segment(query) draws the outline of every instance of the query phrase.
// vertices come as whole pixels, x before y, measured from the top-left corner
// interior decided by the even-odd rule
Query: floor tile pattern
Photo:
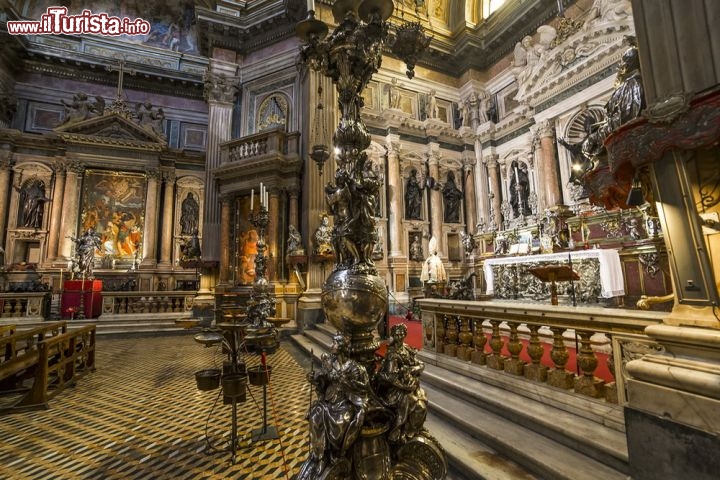
[[[174,335],[162,337],[97,338],[97,371],[81,379],[76,387],[67,389],[51,401],[49,410],[9,414],[0,417],[0,478],[17,479],[211,479],[220,478],[254,480],[290,479],[307,455],[307,432],[305,416],[309,400],[309,387],[305,380],[305,369],[309,367],[309,359],[300,366],[285,346],[267,358],[273,368],[268,393],[268,424],[276,424],[280,439],[257,442],[251,442],[251,430],[262,427],[262,387],[252,386],[246,402],[238,405],[238,434],[240,438],[235,464],[231,464],[229,452],[207,453],[208,440],[212,446],[221,447],[229,445],[232,406],[223,404],[219,390],[205,392],[197,390],[194,375],[197,370],[221,367],[224,356],[216,347],[206,348],[193,341],[192,335]],[[244,357],[249,367],[260,363],[256,354]]]

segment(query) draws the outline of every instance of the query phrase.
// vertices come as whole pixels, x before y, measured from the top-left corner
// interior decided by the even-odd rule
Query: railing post
[[[551,358],[555,366],[548,374],[548,383],[549,385],[565,389],[569,389],[573,388],[573,377],[572,373],[566,371],[566,365],[569,358],[569,354],[565,345],[563,336],[564,328],[558,327],[550,327],[553,334],[553,347],[551,353]]]
[[[584,331],[576,331],[576,334],[580,336],[580,341],[581,345],[577,357],[578,364],[583,373],[582,375],[575,378],[574,385],[575,392],[595,398],[600,397],[604,395],[604,383],[601,378],[594,377],[594,372],[598,365],[598,361],[591,345],[591,340],[592,332]]]
[[[511,374],[521,376],[523,375],[523,370],[525,363],[519,359],[519,355],[522,350],[522,344],[519,339],[518,334],[518,329],[519,323],[515,322],[508,322],[510,329],[510,333],[507,347],[511,357],[504,362],[504,371]]]
[[[458,317],[453,315],[448,317],[446,329],[445,341],[444,350],[443,349],[444,354],[450,356],[455,357],[457,354],[458,344],[457,346],[458,334],[458,328],[457,324],[458,320]]]
[[[474,350],[471,354],[471,362],[477,364],[482,365],[486,365],[486,357],[487,355],[484,351],[484,347],[487,342],[487,338],[484,333],[482,325],[483,321],[482,319],[474,319],[473,322],[474,331],[473,342]]]
[[[547,376],[548,368],[541,364],[542,357],[544,353],[544,349],[539,337],[539,331],[540,325],[531,324],[527,325],[530,330],[530,339],[527,351],[532,363],[525,366],[524,371],[525,378],[533,381],[544,382],[547,380]]]
[[[470,319],[466,317],[459,317],[460,329],[458,336],[459,345],[457,348],[457,357],[469,362],[472,351],[471,343],[473,338],[473,335],[470,328]]]
[[[500,332],[500,321],[496,320],[490,320],[492,327],[492,332],[489,344],[492,350],[492,353],[486,357],[487,366],[496,370],[504,370],[504,363],[505,359],[501,355],[501,353],[503,342]]]

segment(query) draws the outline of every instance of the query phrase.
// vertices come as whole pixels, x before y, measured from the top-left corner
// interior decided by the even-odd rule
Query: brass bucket
[[[248,375],[251,385],[260,386],[269,384],[269,378],[272,371],[272,367],[268,366],[258,365],[259,366],[254,366],[247,369]]]
[[[224,396],[234,398],[241,402],[245,400],[246,393],[247,375],[231,374],[222,376],[222,384]]]
[[[218,388],[220,384],[220,379],[221,373],[219,369],[205,369],[207,370],[202,370],[195,373],[196,384],[198,389],[202,391],[208,391],[213,390]]]

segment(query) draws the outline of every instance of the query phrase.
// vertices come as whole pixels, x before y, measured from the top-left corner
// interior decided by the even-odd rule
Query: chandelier
[[[423,365],[404,343],[404,325],[393,327],[386,360],[378,362],[375,353],[379,346],[373,331],[387,313],[388,295],[384,279],[379,276],[372,257],[378,238],[374,216],[375,201],[379,195],[382,180],[375,174],[365,150],[370,146],[371,138],[360,115],[363,105],[362,92],[380,67],[384,48],[389,47],[389,19],[394,9],[392,0],[338,0],[331,6],[336,25],[333,32],[309,10],[307,19],[298,24],[297,33],[304,41],[299,58],[300,63],[331,79],[336,89],[340,118],[332,138],[337,168],[332,182],[323,187],[328,207],[334,219],[332,240],[336,263],[322,287],[321,302],[325,317],[337,330],[330,353],[323,356],[320,367],[308,376],[318,395],[308,411],[311,451],[295,480],[336,479],[377,479],[440,480],[446,476],[447,464],[442,447],[423,427],[427,409],[427,400],[418,380]],[[408,64],[408,76],[412,78],[414,65],[429,43],[419,24],[398,27],[392,51]],[[319,158],[325,161],[325,150],[317,148]],[[408,44],[419,39],[423,40],[415,45]]]

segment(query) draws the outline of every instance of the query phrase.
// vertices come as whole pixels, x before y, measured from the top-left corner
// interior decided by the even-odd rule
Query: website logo
[[[121,18],[114,16],[110,16],[106,13],[94,14],[89,10],[85,9],[78,15],[68,15],[67,7],[49,7],[46,13],[42,15],[40,21],[7,21],[8,33],[12,35],[79,34],[91,34],[109,36],[149,34],[151,27],[150,23],[140,18],[132,19],[125,17]]]

